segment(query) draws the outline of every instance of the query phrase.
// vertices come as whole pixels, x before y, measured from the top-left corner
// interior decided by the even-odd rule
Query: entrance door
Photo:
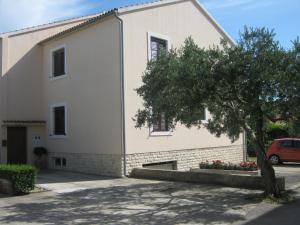
[[[24,127],[8,127],[7,130],[7,163],[10,164],[26,164],[27,162],[27,147],[26,149],[27,143],[27,135],[26,128]]]

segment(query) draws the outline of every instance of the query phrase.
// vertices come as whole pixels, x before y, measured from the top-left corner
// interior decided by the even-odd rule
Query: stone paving
[[[72,173],[50,171],[39,176],[38,182],[40,186],[48,189],[49,191],[22,196],[8,197],[0,195],[0,224],[84,224],[156,224],[160,225],[187,224],[211,224],[216,225],[225,224],[265,225],[293,224],[287,222],[299,218],[300,204],[298,200],[292,204],[284,206],[253,202],[247,198],[250,194],[260,193],[259,191],[182,183],[155,181],[128,178],[116,179]],[[300,167],[282,167],[276,170],[278,174],[285,174],[289,185],[296,185],[300,180]],[[281,218],[282,213],[285,219]],[[292,211],[293,215],[289,215]]]

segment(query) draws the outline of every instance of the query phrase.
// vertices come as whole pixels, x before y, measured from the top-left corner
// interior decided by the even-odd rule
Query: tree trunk
[[[276,180],[275,172],[270,162],[269,161],[265,152],[265,141],[263,129],[264,120],[262,111],[260,107],[257,108],[258,115],[256,123],[255,137],[254,141],[256,145],[256,148],[255,148],[258,164],[261,170],[261,174],[265,183],[265,194],[268,195],[272,195],[275,197],[280,197],[280,192]]]
[[[278,185],[277,182],[274,169],[268,159],[264,149],[265,147],[264,135],[263,130],[263,120],[262,113],[260,108],[258,108],[259,115],[257,120],[256,123],[256,128],[254,132],[246,127],[245,131],[246,130],[252,143],[255,147],[255,150],[257,158],[257,163],[261,170],[261,175],[265,184],[265,195],[271,195],[275,197],[280,197],[281,193]]]
[[[262,146],[256,142],[256,147],[255,149],[257,157],[258,166],[259,166],[261,170],[261,174],[263,178],[265,185],[265,194],[268,195],[272,195],[275,197],[280,197],[281,194],[276,180],[275,172],[272,166],[268,160],[266,155]]]
[[[255,148],[257,159],[258,166],[260,167],[262,176],[265,184],[265,194],[268,195],[272,195],[275,197],[280,197],[281,194],[277,184],[277,182],[274,169],[268,159],[264,149],[265,147],[265,141],[263,129],[264,125],[264,119],[262,110],[259,103],[259,99],[258,98],[257,110],[257,114],[255,128],[253,132],[251,133],[251,137],[253,142],[256,146]]]

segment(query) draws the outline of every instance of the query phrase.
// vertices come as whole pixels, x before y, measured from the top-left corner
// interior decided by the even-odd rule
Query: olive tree
[[[265,193],[279,197],[280,193],[276,181],[274,170],[267,158],[265,151],[265,131],[267,122],[282,120],[291,122],[299,120],[300,104],[300,65],[297,56],[299,49],[299,41],[294,41],[294,47],[290,50],[284,50],[276,40],[274,32],[264,28],[257,29],[245,28],[244,32],[240,34],[240,38],[234,46],[223,39],[219,46],[213,46],[207,49],[199,47],[192,38],[188,38],[180,49],[173,49],[168,52],[162,52],[158,58],[149,62],[147,68],[142,77],[143,85],[136,91],[144,100],[143,108],[138,111],[135,117],[137,127],[150,126],[158,119],[159,115],[163,112],[170,127],[176,129],[176,124],[180,123],[188,127],[195,126],[200,128],[204,126],[213,134],[219,136],[225,133],[233,142],[240,138],[242,132],[246,132],[251,142],[255,147],[259,167],[262,171],[262,175],[265,182]],[[207,124],[202,124],[203,110],[206,106],[212,115]]]

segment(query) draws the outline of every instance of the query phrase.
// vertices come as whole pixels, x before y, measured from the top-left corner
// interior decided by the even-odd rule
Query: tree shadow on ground
[[[99,188],[90,190],[86,190],[65,194],[39,197],[32,195],[30,202],[13,204],[3,207],[1,211],[4,212],[0,217],[0,224],[13,223],[25,223],[60,224],[150,224],[162,224],[166,225],[190,223],[195,224],[229,224],[236,221],[244,219],[243,208],[254,203],[246,199],[249,193],[245,190],[224,188],[208,186],[203,186],[169,182],[167,183],[141,184],[137,184],[125,186],[115,186],[107,188]]]
[[[85,174],[81,174],[78,177],[78,173],[75,173],[67,171],[46,170],[41,170],[38,174],[37,179],[37,184],[44,184],[57,183],[62,182],[60,183],[76,182],[95,181],[108,180],[117,179],[121,179],[119,178],[108,177],[95,175]]]
[[[300,200],[298,199],[294,202],[289,204],[285,204],[275,208],[268,212],[246,223],[243,224],[246,225],[257,225],[261,224],[284,225],[292,225],[299,224],[300,214],[299,216],[300,208]]]

